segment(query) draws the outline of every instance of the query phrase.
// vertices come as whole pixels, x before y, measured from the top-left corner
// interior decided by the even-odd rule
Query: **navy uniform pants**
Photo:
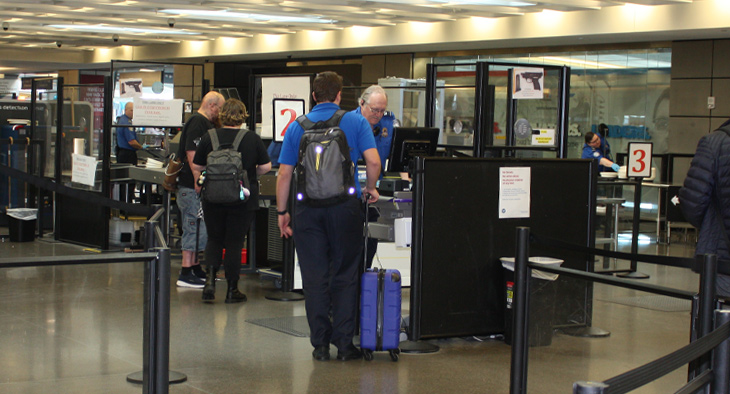
[[[295,246],[301,270],[306,311],[311,334],[310,341],[313,346],[327,346],[331,343],[341,349],[352,343],[358,310],[358,274],[362,263],[363,237],[363,216],[359,200],[354,198],[337,205],[328,207],[313,207],[297,203],[293,226]],[[330,310],[333,316],[330,321]]]

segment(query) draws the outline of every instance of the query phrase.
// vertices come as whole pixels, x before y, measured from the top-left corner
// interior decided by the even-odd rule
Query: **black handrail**
[[[726,315],[730,316],[730,311],[716,311],[715,327],[725,327],[710,334],[710,328],[712,321],[712,309],[715,303],[715,290],[717,259],[715,255],[706,255],[701,266],[700,281],[701,294],[617,278],[607,277],[603,275],[566,268],[549,267],[529,262],[530,239],[544,245],[545,237],[530,236],[529,227],[517,227],[516,234],[514,303],[510,394],[523,394],[527,392],[527,365],[528,355],[527,338],[530,275],[532,269],[565,275],[591,281],[679,298],[693,300],[692,339],[699,338],[684,348],[653,362],[603,382],[582,382],[576,385],[580,390],[573,393],[623,393],[641,386],[670,372],[685,364],[699,361],[699,366],[691,364],[689,383],[683,388],[709,384],[707,371],[723,369],[722,376],[711,374],[713,382],[713,393],[728,394],[727,387],[730,347],[730,325],[723,323],[730,321],[730,317],[719,323]],[[602,255],[608,253],[601,249],[594,249],[562,243],[561,247],[593,255]],[[724,342],[724,359],[719,360],[716,353],[711,365],[708,351],[718,346],[720,342]],[[630,258],[637,261],[650,261],[661,265],[661,261],[654,256],[631,254]],[[693,259],[674,259],[668,265],[672,266],[691,267],[694,263]],[[716,387],[725,387],[724,391],[718,391]]]
[[[82,255],[6,258],[0,258],[0,268],[35,267],[65,265],[107,264],[112,263],[138,263],[146,260],[145,271],[144,332],[142,385],[144,394],[167,394],[169,390],[169,344],[170,322],[170,250],[165,242],[157,220],[165,211],[161,208],[145,224],[146,239],[145,248],[146,252],[130,254],[126,253],[114,253],[95,255]]]

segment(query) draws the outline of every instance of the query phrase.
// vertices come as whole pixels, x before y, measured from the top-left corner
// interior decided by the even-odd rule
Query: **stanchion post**
[[[726,339],[715,348],[712,359],[713,382],[712,383],[712,393],[719,394],[728,394],[730,391],[730,339]],[[715,329],[730,321],[730,310],[714,310],[715,322]]]
[[[713,316],[715,293],[716,278],[717,260],[717,256],[713,254],[707,254],[703,256],[703,262],[701,270],[700,281],[699,316],[698,320],[699,322],[698,339],[708,334],[712,331],[713,323]],[[701,359],[697,375],[710,368],[710,359],[709,355],[705,355]]]
[[[294,292],[293,293],[294,278],[295,250],[293,237],[283,239],[283,251],[282,258],[283,262],[281,276],[281,291],[273,291],[264,296],[267,299],[277,301],[297,301],[304,300],[304,295]],[[292,222],[292,226],[295,219],[296,204],[295,195],[296,185],[292,177],[288,202],[288,206],[284,208],[289,210]],[[277,209],[282,208],[277,205]]]
[[[529,286],[530,270],[527,264],[529,257],[529,227],[517,227],[516,232],[516,241],[514,276],[515,276],[513,325],[510,385],[510,394],[522,394],[527,393],[528,340],[527,342],[528,328]]]
[[[170,331],[170,249],[166,248],[158,249],[158,256],[154,262],[156,266],[157,277],[155,277],[157,306],[155,317],[157,321],[155,325],[157,332],[153,335],[156,339],[155,348],[155,364],[154,385],[156,394],[167,394],[169,391],[169,353]]]
[[[605,393],[609,386],[603,383],[599,382],[593,382],[582,381],[578,382],[575,382],[573,386],[573,394],[601,394]]]
[[[144,293],[145,305],[144,303],[143,344],[143,374],[142,378],[143,390],[143,394],[149,394],[156,393],[156,386],[155,381],[158,374],[157,357],[156,352],[158,348],[157,343],[159,339],[155,336],[158,332],[157,324],[158,320],[156,317],[158,313],[158,294],[156,290],[156,283],[158,275],[156,259],[145,263]],[[145,251],[150,252],[154,247],[154,222],[147,221],[145,224]]]

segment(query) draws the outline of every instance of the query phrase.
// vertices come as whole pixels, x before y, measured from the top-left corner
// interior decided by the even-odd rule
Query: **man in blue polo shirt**
[[[353,198],[335,205],[323,207],[308,206],[303,202],[295,201],[295,219],[291,228],[291,217],[287,209],[293,171],[298,161],[299,145],[304,131],[298,122],[293,122],[286,131],[279,159],[280,167],[277,180],[278,225],[282,236],[287,238],[293,235],[301,270],[307,317],[310,329],[310,341],[314,349],[312,354],[315,360],[325,361],[330,359],[330,342],[338,348],[337,359],[344,361],[362,358],[362,353],[351,343],[356,327],[356,315],[358,311],[358,275],[363,247],[362,239],[363,217],[359,199]],[[355,164],[361,157],[365,159],[367,180],[365,190],[370,202],[376,202],[379,198],[376,182],[380,174],[380,162],[371,127],[363,117],[347,112],[342,118],[339,126],[345,133],[351,154],[351,159]],[[322,72],[317,75],[312,84],[312,97],[317,104],[307,116],[310,121],[316,122],[330,119],[340,107],[342,84],[342,77],[333,72]],[[360,198],[361,193],[357,185],[353,184]]]
[[[361,95],[359,101],[359,107],[350,112],[363,116],[371,126],[376,145],[377,150],[380,156],[382,173],[384,173],[387,160],[390,154],[393,135],[393,127],[398,126],[398,122],[392,113],[387,111],[388,103],[388,98],[384,89],[378,85],[372,85],[365,90]],[[367,237],[367,255],[366,264],[368,269],[372,266],[372,262],[377,250],[378,243],[377,239]],[[379,215],[377,209],[370,207],[368,214],[368,222],[374,222],[377,220]],[[407,172],[404,178],[407,179]]]

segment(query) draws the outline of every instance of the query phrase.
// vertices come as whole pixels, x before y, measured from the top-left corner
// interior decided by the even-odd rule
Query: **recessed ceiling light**
[[[262,14],[231,12],[224,10],[216,11],[184,9],[163,9],[158,12],[174,15],[185,16],[196,19],[206,19],[228,21],[239,21],[247,19],[257,21],[264,22],[305,23],[320,23],[328,24],[337,23],[336,20],[320,18],[316,16],[289,16]]]
[[[65,29],[81,31],[108,33],[126,33],[149,34],[147,33],[155,34],[168,35],[172,34],[179,35],[195,35],[196,33],[178,29],[173,30],[169,29],[158,29],[136,28],[118,26],[102,25],[92,25],[70,24],[67,25],[63,24],[57,25],[47,25],[47,27],[59,29]]]

